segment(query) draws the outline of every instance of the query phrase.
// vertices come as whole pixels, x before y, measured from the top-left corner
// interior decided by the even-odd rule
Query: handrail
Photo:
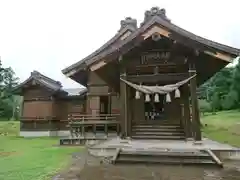
[[[68,120],[71,121],[84,121],[99,120],[105,121],[108,120],[113,120],[117,119],[120,115],[118,114],[107,114],[91,115],[86,115],[78,114],[80,115],[76,114],[78,115],[73,114],[69,114],[68,116]]]
[[[78,115],[77,117],[71,116],[69,116],[68,121],[68,127],[70,128],[70,132],[73,138],[73,134],[78,137],[80,136],[85,137],[86,133],[86,127],[88,130],[90,126],[91,130],[90,130],[95,136],[97,132],[97,127],[102,127],[104,128],[103,132],[105,133],[106,137],[108,136],[109,128],[110,127],[112,126],[116,128],[118,135],[120,132],[120,122],[116,119],[118,119],[118,115],[116,114],[108,114],[104,116],[105,115],[102,114],[94,116],[92,115]]]
[[[211,156],[213,161],[218,165],[221,167],[223,167],[223,163],[221,161],[212,151],[213,150],[208,149],[204,150]]]
[[[83,121],[73,122],[69,122],[70,125],[90,125],[94,124],[98,125],[105,124],[119,124],[121,123],[115,120],[116,121],[109,120],[111,121],[105,120],[107,121]]]
[[[89,114],[78,114],[72,113],[74,114],[70,113],[72,114],[68,114],[68,117],[104,117],[108,116],[106,117],[113,116],[120,116],[120,114],[99,114],[95,115]]]
[[[29,117],[25,117],[23,116],[19,119],[22,119],[19,121],[40,121],[38,120],[42,121],[45,120],[46,121],[53,120],[57,120],[56,116],[41,116]]]

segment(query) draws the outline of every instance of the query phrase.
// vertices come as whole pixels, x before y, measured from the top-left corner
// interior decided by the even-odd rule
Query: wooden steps
[[[145,150],[139,150],[135,151],[131,150],[132,151],[126,150],[120,150],[116,152],[118,153],[114,158],[114,159],[113,163],[118,164],[140,163],[145,163],[143,164],[149,163],[158,164],[162,164],[183,165],[214,165],[214,166],[218,165],[211,155],[207,152],[199,152],[201,151],[193,152],[186,152],[180,151],[170,152],[172,151],[166,152],[157,151]]]
[[[170,140],[184,140],[185,138],[185,136],[183,128],[178,124],[171,124],[173,125],[167,124],[160,124],[162,125],[156,124],[139,124],[141,125],[136,125],[132,127],[132,138],[135,139],[151,139]]]

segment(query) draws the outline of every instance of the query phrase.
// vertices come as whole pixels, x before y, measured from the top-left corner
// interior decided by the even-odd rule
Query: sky
[[[191,32],[201,36],[233,47],[240,48],[240,21],[239,14],[240,0],[203,0],[199,1],[187,0],[149,0],[145,1],[135,0],[123,0],[119,1],[109,0],[14,0],[0,0],[0,54],[2,62],[5,67],[11,66],[15,72],[17,77],[22,81],[29,77],[31,71],[36,70],[52,78],[61,82],[65,88],[70,88],[81,87],[77,83],[66,77],[61,72],[62,69],[80,60],[94,51],[115,35],[120,27],[120,21],[128,17],[136,18],[139,25],[143,20],[144,16],[144,12],[154,6],[166,9],[166,13],[173,23]]]

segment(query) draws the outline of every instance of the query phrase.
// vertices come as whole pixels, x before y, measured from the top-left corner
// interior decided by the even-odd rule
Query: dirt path
[[[100,160],[88,155],[87,150],[73,155],[73,161],[70,167],[53,178],[53,180],[203,180],[217,180],[221,179],[228,180],[236,180],[240,179],[240,172],[235,168],[240,166],[240,162],[234,162],[234,164],[228,165],[223,169],[207,167],[180,166],[152,165],[113,165],[101,163]]]
[[[72,162],[70,166],[66,169],[64,170],[54,177],[53,178],[52,180],[80,180],[80,172],[85,168],[89,166],[100,166],[100,160],[93,157],[89,155],[86,149],[78,153],[74,153],[72,156]]]

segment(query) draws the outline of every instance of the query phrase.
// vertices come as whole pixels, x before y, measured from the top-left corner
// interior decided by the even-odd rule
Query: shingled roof
[[[130,18],[132,17],[128,17],[126,18],[120,22],[121,26],[119,30],[115,35],[115,36],[108,41],[102,46],[91,54],[83,59],[72,65],[62,70],[63,73],[65,74],[72,70],[73,69],[79,66],[84,64],[85,65],[90,64],[88,63],[93,63],[92,59],[100,54],[105,51],[114,46],[121,38],[122,37],[126,34],[126,36],[129,35],[125,33],[129,33],[129,34],[133,32],[137,29],[137,20],[135,19]],[[122,41],[124,39],[123,37]]]
[[[135,31],[131,31],[132,33],[122,41],[115,41],[123,34],[119,33],[115,36],[108,42],[96,51],[82,60],[61,71],[65,74],[69,74],[68,73],[75,69],[76,71],[81,70],[80,65],[84,65],[84,69],[90,65],[106,57],[111,56],[115,53],[126,53],[129,49],[125,47],[130,43],[134,45],[135,44],[134,40],[136,41],[137,37],[141,36],[144,32],[154,25],[158,25],[163,28],[165,28],[170,31],[171,34],[177,34],[184,38],[184,42],[193,41],[199,45],[203,49],[213,49],[229,54],[234,57],[238,56],[240,53],[239,49],[228,46],[206,39],[196,35],[179,27],[174,24],[167,18],[166,14],[165,9],[160,9],[157,7],[153,7],[150,11],[146,11],[144,21],[142,22],[140,27],[135,29]],[[170,38],[174,40],[175,37],[170,35]],[[142,37],[141,41],[145,40]],[[72,74],[68,75],[71,76]]]
[[[58,81],[56,81],[44,75],[37,71],[33,71],[33,73],[32,71],[30,77],[20,84],[13,90],[16,91],[21,88],[28,83],[33,80],[34,80],[41,85],[42,85],[53,91],[57,91],[61,90],[62,86],[60,82]]]
[[[87,89],[83,88],[72,88],[64,89],[62,88],[62,84],[58,81],[56,81],[46,76],[35,70],[36,71],[31,72],[31,74],[29,78],[14,88],[13,93],[14,91],[17,95],[25,85],[33,80],[37,83],[50,90],[54,92],[52,93],[61,92],[68,96],[79,96],[84,95],[87,91]]]

